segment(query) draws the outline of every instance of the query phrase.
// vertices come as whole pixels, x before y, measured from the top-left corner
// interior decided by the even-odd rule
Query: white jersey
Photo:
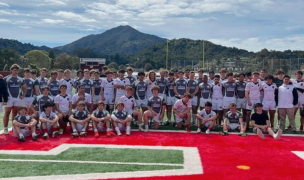
[[[69,110],[69,103],[73,101],[72,100],[71,96],[67,94],[66,96],[62,96],[59,94],[55,97],[54,102],[54,103],[59,105],[59,109],[64,112],[68,112]]]
[[[212,99],[221,99],[223,98],[223,94],[222,90],[223,88],[222,83],[218,83],[218,84],[213,83],[212,86]]]
[[[214,83],[214,79],[212,79],[208,78],[208,84],[213,84]]]
[[[130,83],[129,79],[125,78],[121,80],[122,79],[116,78],[114,81],[114,86],[115,84],[118,85],[124,85],[122,86],[130,85]],[[118,97],[118,98],[126,94],[126,93],[125,89],[117,88],[116,93],[116,97]]]
[[[128,97],[125,95],[124,95],[120,97],[119,102],[120,102],[124,103],[124,107],[123,111],[128,112],[129,115],[132,111],[133,112],[134,107],[137,107],[136,101],[134,97],[132,96]]]
[[[249,96],[250,100],[259,100],[260,98],[260,92],[262,89],[262,87],[260,83],[259,82],[255,83],[251,81],[252,82],[248,82],[246,85],[245,91],[246,89],[249,93]]]
[[[147,79],[147,80],[144,81],[147,83],[147,96],[148,98],[153,96],[152,90],[151,90],[153,86],[157,85],[157,82],[155,78],[155,81],[152,81]]]
[[[92,103],[91,95],[86,93],[85,94],[85,101],[83,102],[88,103]],[[72,100],[72,104],[73,104],[77,101],[79,97],[78,93],[77,92],[74,96],[73,94]]]
[[[40,118],[43,118],[47,120],[53,120],[55,118],[56,114],[53,112],[52,111],[48,117],[45,113],[46,112],[42,112],[41,114],[40,112]]]
[[[103,79],[101,85],[101,86],[104,90],[104,95],[114,95],[114,81],[112,80],[108,81],[107,79]]]
[[[67,87],[66,93],[70,95],[70,96],[74,95],[72,93],[73,86],[74,84],[74,80],[72,79],[67,80],[63,79],[59,81],[60,85],[63,84],[65,84]]]
[[[293,84],[295,88],[304,89],[304,81],[303,80],[299,81],[298,81],[294,79],[291,80],[291,81]],[[299,100],[300,99],[304,99],[304,91],[303,93],[297,90]]]
[[[174,109],[178,110],[177,111],[181,113],[186,111],[188,108],[192,108],[192,104],[190,99],[187,103],[184,103],[181,98],[180,100],[176,101],[176,103],[174,105]]]
[[[198,112],[204,119],[208,119],[214,116],[216,116],[216,113],[214,111],[210,110],[210,111],[208,114],[204,108],[203,110],[202,110]]]
[[[273,83],[270,85],[266,84],[268,83],[264,83],[263,82],[262,87],[264,94],[264,98],[262,99],[269,101],[274,101],[275,99],[275,91],[277,88],[276,84],[274,83]]]

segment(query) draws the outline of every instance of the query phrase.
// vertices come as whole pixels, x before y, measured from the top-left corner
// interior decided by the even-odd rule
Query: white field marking
[[[293,151],[291,152],[297,155],[297,156],[304,160],[304,151]]]
[[[165,150],[183,150],[184,161],[183,168],[174,170],[161,170],[145,171],[123,172],[96,173],[81,174],[67,175],[61,175],[39,176],[23,177],[5,178],[1,178],[4,179],[33,180],[39,180],[43,179],[45,180],[50,179],[63,180],[70,179],[68,180],[81,179],[106,179],[119,178],[146,177],[163,176],[167,176],[190,175],[203,174],[203,168],[200,156],[197,147],[188,147],[166,146],[140,146],[118,145],[112,145],[90,144],[63,144],[53,149],[48,151],[34,151],[10,150],[0,150],[0,154],[5,154],[28,155],[57,155],[70,148],[78,147],[95,148],[101,148],[136,149],[142,149]]]
[[[122,162],[115,162],[97,161],[82,161],[64,160],[44,160],[26,159],[0,159],[0,161],[18,162],[40,162],[57,163],[75,163],[86,164],[84,163],[91,164],[111,164],[134,165],[147,165],[164,166],[176,166],[181,167],[179,166],[184,166],[184,164],[178,164],[160,163],[140,163]]]

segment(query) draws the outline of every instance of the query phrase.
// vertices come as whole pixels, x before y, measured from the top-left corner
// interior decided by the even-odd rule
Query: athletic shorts
[[[160,113],[156,113],[158,114],[155,116],[153,116],[153,112],[151,111],[150,111],[152,115],[152,120],[153,120],[158,123],[162,122],[160,121],[162,120],[159,120]]]
[[[205,107],[205,103],[208,102],[212,102],[212,100],[210,98],[206,99],[205,100],[202,96],[200,99],[200,107]]]
[[[93,104],[97,104],[100,100],[101,102],[101,95],[94,95],[93,100]]]
[[[107,130],[106,125],[105,122],[103,126],[102,127],[100,123],[97,123],[97,128],[98,132],[106,132],[106,128]]]
[[[237,109],[246,109],[247,103],[247,99],[245,98],[237,98],[236,101]]]
[[[80,133],[84,127],[84,124],[82,124],[76,123],[76,129],[78,133]]]
[[[219,111],[223,110],[223,99],[219,99],[213,98],[212,101],[212,110],[221,110]]]
[[[4,106],[7,107],[18,107],[23,105],[23,101],[19,98],[17,98],[9,97],[6,105]]]
[[[294,106],[297,108],[299,108],[303,107],[304,102],[304,98],[299,98],[298,100],[298,104]]]
[[[229,123],[228,125],[233,132],[234,130],[239,129],[237,128],[241,125],[237,123]]]
[[[167,95],[166,94],[160,93],[158,95],[159,97],[163,97],[166,103]]]
[[[250,100],[251,102],[251,106],[248,105],[248,101],[246,107],[247,110],[251,110],[254,109],[254,105],[257,103],[261,103],[260,99],[256,99],[258,100]]]
[[[22,134],[23,134],[24,137],[29,137],[31,134],[32,133],[30,129],[26,130],[27,129],[20,129]],[[19,137],[19,135],[17,131],[16,131],[14,127],[12,128],[14,136],[15,137]]]
[[[34,97],[24,97],[26,98],[22,99],[22,106],[24,106],[28,108],[30,108],[30,107],[34,100]]]
[[[173,106],[175,103],[176,102],[176,98],[173,96],[174,97],[167,96],[167,105],[169,106]]]
[[[47,128],[47,132],[49,135],[52,134],[52,127],[50,126],[50,122],[47,122],[46,124]],[[42,127],[42,123],[40,126],[40,130],[42,134],[44,133]],[[58,125],[58,127],[59,127],[59,126]]]
[[[187,118],[186,115],[182,118],[181,119],[178,115],[174,114],[175,115],[175,119],[176,123],[178,123],[183,122],[181,121]]]
[[[205,127],[209,127],[212,121],[208,121],[204,124],[203,124],[203,120],[201,124],[204,125]]]
[[[105,101],[103,102],[106,104],[114,104],[113,100],[114,96],[114,94],[104,94]],[[116,98],[115,99],[116,101]],[[118,99],[119,101],[119,98]]]
[[[147,107],[148,101],[149,100],[145,99],[143,100],[136,100],[137,107],[140,108],[140,107],[145,108]]]
[[[272,110],[276,110],[276,103],[273,99],[273,101],[264,100],[263,103],[263,110],[267,111]]]
[[[191,99],[191,102],[192,106],[198,106],[198,97],[197,96],[193,96]]]
[[[227,109],[225,110],[229,109],[230,104],[234,103],[235,105],[236,103],[236,98],[234,97],[224,97],[223,100],[223,109]]]
[[[121,124],[122,123],[117,123],[118,126],[120,131],[126,131],[126,127]]]
[[[261,129],[263,128],[254,127],[253,129],[253,133],[257,134],[257,129],[260,129],[261,130],[263,134],[269,134],[267,130]]]

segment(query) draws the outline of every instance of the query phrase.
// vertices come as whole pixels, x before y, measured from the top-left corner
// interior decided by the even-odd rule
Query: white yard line
[[[181,167],[179,166],[184,166],[184,164],[179,164],[161,163],[140,163],[122,162],[113,162],[95,161],[82,161],[64,160],[47,160],[23,159],[0,159],[0,161],[18,162],[39,162],[56,163],[75,163],[86,164],[84,163],[91,164],[109,164],[134,165],[147,165],[164,166],[176,166]]]
[[[291,152],[297,155],[297,156],[304,160],[304,151],[293,151]]]
[[[63,180],[67,179],[71,180],[76,179],[104,179],[119,178],[146,177],[163,176],[167,176],[190,175],[203,174],[203,168],[200,156],[197,147],[189,147],[167,146],[140,146],[118,145],[112,145],[90,144],[63,144],[49,151],[32,151],[10,150],[0,150],[0,154],[8,154],[31,155],[57,155],[66,150],[70,148],[77,147],[84,147],[91,148],[95,147],[104,148],[117,148],[122,149],[126,148],[131,149],[139,149],[174,150],[183,150],[184,161],[183,168],[174,170],[161,170],[145,171],[123,172],[96,173],[81,174],[67,175],[60,175],[40,176],[24,177],[4,178],[2,179],[35,180],[48,179],[52,180],[54,179]],[[145,164],[154,164],[159,165],[164,163],[142,163]],[[167,164],[173,166],[171,165],[181,166],[181,164]],[[134,164],[139,164],[137,163],[131,163]],[[45,160],[42,161],[45,162]]]

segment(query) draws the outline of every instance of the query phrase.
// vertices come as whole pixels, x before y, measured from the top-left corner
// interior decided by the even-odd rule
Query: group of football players
[[[298,108],[303,115],[304,95],[304,82],[302,78],[302,70],[295,73],[296,79],[292,79],[281,70],[277,70],[276,77],[268,74],[264,68],[260,72],[233,74],[221,68],[219,76],[212,71],[207,76],[201,68],[196,78],[195,72],[188,70],[183,71],[173,70],[169,71],[161,70],[158,78],[155,71],[143,72],[138,72],[137,77],[133,76],[133,69],[129,68],[115,72],[110,71],[105,65],[102,69],[102,73],[96,70],[77,70],[77,77],[72,79],[70,70],[64,70],[52,71],[47,79],[48,70],[42,67],[40,74],[38,78],[36,70],[24,69],[24,78],[18,76],[20,68],[16,63],[10,67],[11,74],[3,79],[5,88],[1,92],[0,102],[5,106],[4,119],[4,134],[8,134],[8,124],[11,111],[13,115],[13,134],[21,141],[25,141],[25,137],[30,136],[35,140],[42,134],[43,138],[47,139],[50,135],[54,137],[65,132],[69,123],[72,137],[86,136],[90,123],[97,138],[100,132],[106,132],[106,136],[111,136],[115,131],[118,136],[122,136],[121,131],[125,131],[126,135],[130,135],[131,126],[134,122],[140,131],[149,132],[149,126],[158,129],[160,125],[173,125],[180,129],[184,127],[190,132],[190,125],[197,126],[197,133],[204,131],[208,134],[216,127],[224,127],[220,134],[227,135],[229,130],[238,130],[240,136],[246,136],[245,130],[250,126],[250,121],[254,131],[260,138],[265,139],[264,134],[268,134],[278,140],[285,129],[286,114],[290,124],[287,128],[296,134],[295,119]],[[274,120],[276,109],[278,114],[278,124],[274,129]],[[303,123],[304,119],[301,115],[300,131],[303,131]]]

